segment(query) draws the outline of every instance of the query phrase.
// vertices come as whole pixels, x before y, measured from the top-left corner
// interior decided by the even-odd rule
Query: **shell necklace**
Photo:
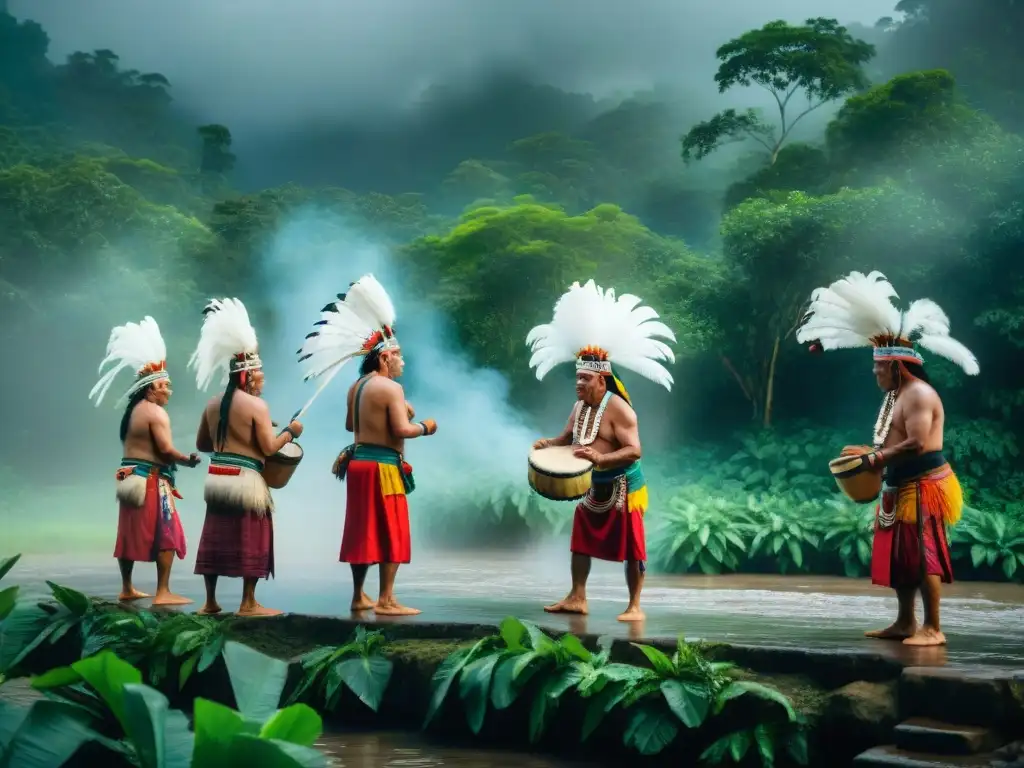
[[[577,407],[577,417],[574,424],[573,433],[573,443],[586,446],[592,444],[597,438],[602,417],[604,412],[611,397],[612,392],[606,392],[599,406],[595,409],[580,401]]]
[[[873,444],[876,449],[881,448],[884,444],[891,428],[894,414],[894,408],[898,390],[894,390],[889,392],[884,396],[874,429]]]

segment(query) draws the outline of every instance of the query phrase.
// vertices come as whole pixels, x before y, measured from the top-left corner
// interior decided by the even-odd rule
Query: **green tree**
[[[882,169],[888,173],[895,167],[903,168],[921,160],[922,152],[934,152],[939,144],[967,140],[993,127],[993,122],[964,103],[957,90],[953,76],[945,70],[929,70],[904,74],[847,99],[827,128],[827,146],[834,166],[846,172]]]
[[[474,159],[462,161],[452,172],[447,175],[442,183],[443,190],[447,201],[462,206],[480,200],[503,201],[509,193],[511,187],[509,178],[487,163]]]
[[[683,160],[701,159],[726,142],[750,139],[761,145],[768,152],[769,164],[775,163],[781,149],[800,120],[815,109],[865,87],[867,83],[862,67],[875,53],[874,46],[852,37],[835,19],[815,18],[798,27],[782,21],[773,21],[756,30],[751,30],[721,46],[715,54],[721,63],[715,78],[720,94],[737,86],[759,85],[772,95],[778,107],[778,126],[767,123],[756,108],[740,112],[734,109],[724,110],[707,121],[695,125],[682,139]],[[791,110],[791,101],[799,92],[806,96],[806,105],[801,111]]]
[[[199,169],[201,173],[208,173],[222,175],[228,173],[234,168],[236,157],[230,150],[232,139],[230,131],[227,127],[217,124],[209,124],[198,127],[197,131],[202,141],[202,149]]]
[[[406,262],[424,278],[438,282],[438,297],[454,321],[464,345],[479,362],[502,371],[519,384],[530,380],[529,353],[524,341],[529,330],[549,316],[554,303],[572,282],[593,278],[604,286],[637,293],[653,306],[678,335],[680,352],[701,345],[701,322],[691,323],[688,305],[701,283],[710,282],[716,265],[690,251],[681,242],[659,237],[615,205],[605,204],[575,217],[554,206],[525,201],[506,207],[483,207],[467,212],[447,234],[424,237],[410,244],[403,253]]]
[[[885,266],[873,260],[890,245],[895,232],[906,241],[912,240],[918,227],[930,236],[938,236],[932,224],[935,211],[927,203],[904,194],[894,187],[839,190],[836,194],[814,197],[801,192],[791,192],[774,199],[750,199],[730,211],[722,221],[723,258],[729,273],[717,292],[709,294],[708,312],[722,336],[715,347],[721,350],[721,360],[764,427],[771,427],[775,380],[783,357],[797,352],[791,340],[802,318],[812,290],[853,269],[868,270]]]

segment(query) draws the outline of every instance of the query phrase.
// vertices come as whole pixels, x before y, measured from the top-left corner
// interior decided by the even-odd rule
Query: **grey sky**
[[[199,111],[201,118],[233,125],[256,125],[352,115],[408,105],[430,83],[464,81],[499,66],[513,66],[553,85],[603,95],[666,81],[707,89],[716,47],[733,35],[776,18],[799,21],[811,16],[828,16],[870,24],[891,12],[896,0],[594,0],[220,0],[8,0],[12,14],[41,22],[51,36],[51,56],[60,61],[72,50],[114,49],[126,67],[164,73],[172,82],[176,98]]]

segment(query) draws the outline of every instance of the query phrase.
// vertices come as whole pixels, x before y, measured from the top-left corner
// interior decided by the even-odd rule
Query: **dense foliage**
[[[701,107],[668,92],[641,93],[613,103],[505,78],[467,95],[439,87],[427,93],[416,121],[375,138],[342,126],[283,138],[259,160],[235,154],[229,125],[189,125],[171,103],[172,86],[162,74],[135,72],[108,50],[74,53],[62,64],[48,59],[48,35],[38,25],[0,13],[0,340],[5,357],[23,361],[7,378],[12,390],[54,401],[54,424],[76,409],[62,391],[89,383],[53,379],[51,358],[31,354],[35,329],[60,327],[64,370],[93,370],[97,339],[123,317],[110,315],[126,285],[144,295],[150,312],[171,318],[189,316],[211,292],[235,291],[259,310],[269,288],[258,266],[275,233],[298,212],[316,208],[385,242],[448,315],[471,359],[509,377],[514,404],[528,411],[551,394],[528,374],[523,338],[569,281],[591,277],[645,297],[678,333],[677,388],[638,404],[653,473],[649,527],[659,532],[655,559],[671,570],[806,570],[853,575],[864,573],[867,512],[838,500],[823,464],[844,444],[865,442],[878,400],[863,352],[809,357],[794,343],[794,330],[810,290],[850,269],[882,269],[907,301],[930,296],[949,312],[954,334],[979,356],[982,373],[974,380],[934,357],[927,363],[946,407],[946,447],[967,491],[969,508],[953,546],[969,575],[1018,579],[1024,571],[1024,473],[1018,468],[1024,394],[1017,372],[1024,346],[1024,280],[1018,262],[1024,239],[1024,92],[1020,83],[1022,8],[1006,0],[980,11],[971,0],[900,0],[895,16],[870,29],[826,19],[772,23],[721,43],[716,83],[722,92],[757,84],[774,95],[778,113]],[[569,507],[546,503],[500,482],[473,496],[433,500],[444,513],[472,520],[479,531],[555,532],[568,521]],[[0,460],[2,476],[39,473],[49,458],[31,408],[17,397],[0,401],[12,448]],[[277,187],[240,189],[237,179],[269,178]],[[80,450],[88,436],[70,436],[64,450]],[[168,339],[181,356],[189,339]]]
[[[807,765],[807,746],[801,720],[788,699],[776,689],[738,678],[732,664],[708,661],[699,646],[680,640],[672,657],[649,645],[635,644],[651,667],[609,662],[610,650],[607,640],[600,651],[593,654],[571,633],[554,640],[533,624],[510,617],[502,622],[499,635],[484,638],[450,655],[434,673],[430,706],[425,719],[428,726],[443,711],[450,694],[457,693],[468,724],[474,734],[482,732],[488,712],[507,710],[520,701],[528,701],[529,741],[536,744],[544,737],[558,710],[582,704],[581,742],[588,741],[605,720],[621,713],[622,744],[642,755],[657,755],[679,741],[687,754],[704,764],[741,763],[750,751],[766,766],[791,763]],[[745,725],[738,728],[736,718],[724,734],[714,721],[731,702],[748,695],[775,703],[773,710],[754,709]],[[790,759],[776,759],[787,752]]]

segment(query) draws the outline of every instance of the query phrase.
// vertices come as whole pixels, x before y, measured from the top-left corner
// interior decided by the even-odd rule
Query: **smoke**
[[[320,381],[302,382],[296,352],[324,306],[363,274],[372,273],[390,293],[397,312],[396,329],[407,365],[401,383],[418,419],[435,418],[439,428],[435,435],[406,442],[406,459],[415,470],[416,490],[409,500],[413,527],[431,526],[430,514],[447,492],[472,483],[526,484],[526,461],[530,446],[539,435],[507,401],[508,385],[499,372],[475,367],[458,348],[451,325],[442,312],[431,303],[429,286],[410,285],[386,247],[336,215],[306,208],[281,226],[265,257],[264,268],[276,320],[272,335],[259,338],[267,377],[264,395],[275,418],[281,425],[311,397]],[[337,558],[344,515],[345,489],[329,472],[337,453],[352,441],[353,435],[344,429],[348,386],[358,378],[358,361],[352,361],[332,380],[303,418],[303,459],[288,487],[274,494],[279,511],[275,538],[278,551],[308,559]]]

